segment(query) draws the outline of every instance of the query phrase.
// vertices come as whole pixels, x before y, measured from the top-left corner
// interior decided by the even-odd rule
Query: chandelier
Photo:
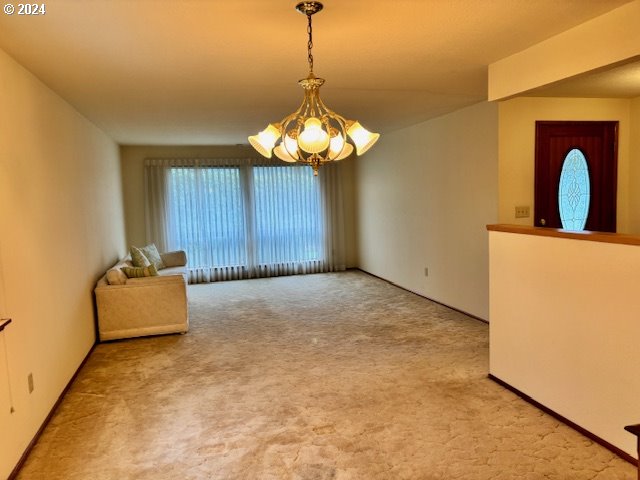
[[[296,10],[308,17],[308,56],[309,72],[307,77],[298,82],[304,90],[304,98],[300,107],[293,113],[287,116],[278,123],[273,123],[256,135],[248,137],[250,144],[263,156],[271,158],[273,153],[281,160],[292,163],[299,162],[311,165],[316,176],[320,166],[328,162],[341,160],[349,156],[355,147],[357,155],[361,155],[374,145],[380,135],[367,130],[357,121],[349,120],[327,108],[320,98],[319,91],[325,80],[317,77],[313,74],[312,35],[312,16],[323,9],[322,3],[314,1],[306,1],[296,4]],[[346,141],[351,140],[353,145]]]

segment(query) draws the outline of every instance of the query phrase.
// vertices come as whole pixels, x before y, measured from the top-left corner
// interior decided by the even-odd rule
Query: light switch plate
[[[515,209],[515,218],[526,218],[530,217],[530,207],[528,206],[516,206]]]

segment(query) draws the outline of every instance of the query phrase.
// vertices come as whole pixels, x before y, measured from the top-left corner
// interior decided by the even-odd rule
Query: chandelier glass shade
[[[329,109],[320,99],[319,90],[324,83],[324,79],[316,77],[313,72],[312,37],[312,15],[322,10],[323,6],[320,2],[307,1],[296,4],[296,9],[308,17],[308,54],[309,72],[306,78],[297,82],[304,90],[304,98],[299,108],[279,122],[270,124],[256,135],[247,137],[250,143],[263,157],[272,158],[273,154],[281,160],[292,163],[299,162],[311,165],[316,176],[320,166],[328,162],[341,160],[352,154],[354,147],[357,155],[362,155],[375,144],[380,135],[368,131],[357,121],[349,120]]]

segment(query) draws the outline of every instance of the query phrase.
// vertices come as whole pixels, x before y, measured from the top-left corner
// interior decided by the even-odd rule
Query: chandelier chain
[[[311,14],[307,14],[308,22],[307,30],[308,34],[308,61],[309,65],[310,73],[313,73],[313,59],[312,50],[313,46],[312,33],[312,21]]]

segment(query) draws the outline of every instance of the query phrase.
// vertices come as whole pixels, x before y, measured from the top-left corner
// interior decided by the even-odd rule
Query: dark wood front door
[[[563,228],[560,216],[559,199],[558,194],[562,169],[567,154],[574,149],[578,149],[584,156],[587,164],[590,187],[590,198],[585,230],[612,232],[616,231],[617,160],[617,141],[618,121],[536,121],[535,173],[534,225],[555,228]]]

